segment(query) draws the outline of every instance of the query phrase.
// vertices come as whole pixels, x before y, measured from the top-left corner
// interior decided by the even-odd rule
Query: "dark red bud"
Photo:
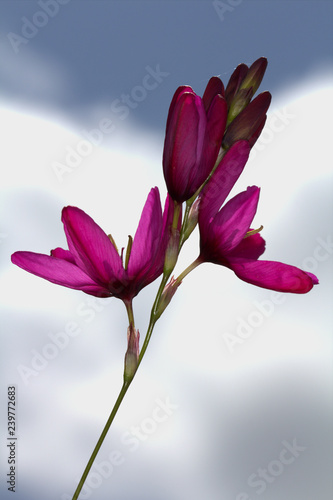
[[[246,64],[242,63],[243,64],[239,64],[232,74],[225,90],[225,98],[229,107],[235,95],[239,89],[242,82],[247,74],[248,70],[248,66]]]
[[[254,62],[250,67],[247,74],[241,84],[239,89],[252,88],[253,96],[259,87],[265,73],[267,66],[268,62],[265,57],[261,57]]]
[[[253,96],[253,93],[252,88],[247,89],[243,89],[239,90],[232,102],[229,108],[228,113],[227,125],[229,125],[250,102]]]
[[[252,140],[256,141],[262,129],[264,120],[271,101],[271,95],[267,90],[257,96],[230,124],[224,136],[222,145],[224,149],[229,149],[236,141],[243,140]]]

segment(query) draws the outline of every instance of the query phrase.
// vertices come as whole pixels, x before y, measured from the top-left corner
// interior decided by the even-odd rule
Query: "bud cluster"
[[[163,158],[163,171],[169,194],[175,201],[180,202],[186,201],[192,198],[209,177],[226,150],[230,149],[232,145],[241,140],[247,140],[251,148],[260,135],[266,120],[266,115],[271,99],[270,92],[263,92],[252,100],[262,81],[267,65],[267,58],[261,57],[249,67],[241,63],[232,74],[225,89],[221,79],[214,76],[209,80],[202,98],[196,95],[192,88],[188,86],[179,87],[175,93],[170,106],[167,122]]]

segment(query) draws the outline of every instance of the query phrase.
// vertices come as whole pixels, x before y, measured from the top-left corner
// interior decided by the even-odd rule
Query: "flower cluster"
[[[264,126],[271,97],[269,92],[263,92],[253,99],[265,73],[268,61],[264,58],[259,58],[249,68],[244,64],[240,64],[233,73],[224,91],[222,80],[212,76],[201,99],[190,87],[181,87],[177,89],[172,100],[167,121],[163,160],[164,175],[169,194],[175,202],[187,202],[187,207],[192,206],[195,219],[194,225],[190,211],[188,220],[184,219],[183,230],[186,239],[191,231],[187,231],[187,226],[191,223],[192,229],[198,219],[200,234],[200,254],[195,264],[210,262],[225,266],[233,270],[240,279],[258,286],[282,292],[306,293],[318,282],[317,278],[312,274],[279,262],[257,261],[265,249],[265,242],[256,230],[250,228],[257,207],[260,189],[254,185],[230,200],[221,208],[246,164],[251,149],[258,138]]]
[[[275,261],[258,260],[265,250],[265,242],[259,233],[263,227],[254,230],[252,223],[258,204],[260,189],[252,185],[226,202],[228,196],[244,168],[250,153],[264,126],[271,99],[269,91],[255,96],[267,68],[267,59],[260,58],[249,67],[241,63],[232,74],[226,88],[218,77],[211,77],[201,98],[188,86],[180,86],[174,94],[167,118],[163,157],[163,172],[168,192],[163,211],[158,188],[151,189],[144,206],[135,236],[129,238],[127,248],[119,252],[112,236],[105,233],[92,218],[79,208],[68,206],[62,210],[62,220],[69,249],[55,248],[49,255],[22,251],[12,254],[12,262],[27,271],[56,284],[75,289],[97,297],[117,297],[124,302],[128,315],[127,348],[124,371],[124,384],[116,404],[73,497],[77,499],[91,465],[125,393],[133,378],[145,352],[155,324],[169,304],[185,276],[201,263],[208,262],[229,268],[242,280],[253,285],[277,291],[300,294],[309,292],[318,281],[317,277],[296,267]],[[137,293],[162,275],[162,279],[151,312],[150,321],[141,350],[139,346],[140,334],[135,326],[132,302]],[[182,247],[197,225],[200,233],[200,246],[197,259],[176,278],[172,274]]]
[[[124,248],[119,252],[111,235],[107,235],[87,214],[78,208],[69,206],[63,209],[62,218],[69,249],[56,248],[48,255],[19,251],[12,254],[12,262],[27,271],[55,283],[99,297],[118,297],[128,306],[140,290],[152,282],[163,273],[168,279],[175,266],[180,249],[198,223],[200,234],[200,250],[198,258],[189,270],[203,262],[210,262],[230,268],[241,279],[249,283],[281,292],[306,293],[319,281],[315,276],[292,266],[278,262],[258,260],[265,250],[265,242],[258,231],[250,227],[256,211],[260,189],[254,185],[225,203],[227,197],[243,170],[252,147],[259,136],[265,123],[271,96],[267,90],[254,97],[266,70],[267,59],[261,57],[249,67],[241,63],[232,74],[226,88],[218,77],[211,77],[201,99],[189,86],[182,86],[177,89],[172,99],[167,119],[163,158],[163,170],[168,192],[163,212],[158,187],[153,188],[147,198],[134,239],[130,237],[125,255]],[[165,287],[155,312],[158,318],[170,301],[181,281],[173,279]],[[182,203],[186,201],[186,210],[182,219]]]

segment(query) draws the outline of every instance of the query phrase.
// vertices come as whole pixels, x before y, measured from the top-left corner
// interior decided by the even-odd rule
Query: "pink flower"
[[[311,290],[314,284],[318,284],[318,279],[313,275],[293,266],[278,262],[258,260],[265,250],[265,241],[256,230],[251,230],[250,226],[256,212],[259,198],[259,188],[255,186],[248,187],[246,191],[242,192],[231,199],[220,209],[232,187],[232,182],[224,176],[223,167],[221,163],[203,190],[201,197],[199,212],[200,246],[199,262],[210,262],[228,267],[242,280],[257,286],[282,292],[301,293],[306,293]]]
[[[177,88],[171,103],[167,120],[163,159],[163,170],[168,192],[175,201],[182,202],[190,199],[209,175],[214,166],[221,146],[227,118],[227,105],[223,96],[224,90],[220,79],[213,77],[208,84],[203,98],[197,96],[189,85]]]
[[[106,297],[113,296],[129,302],[139,291],[157,278],[163,271],[165,253],[169,236],[169,227],[172,221],[174,204],[167,198],[163,215],[158,188],[153,188],[150,192],[146,201],[134,239],[129,241],[124,265],[122,251],[120,256],[112,239],[84,212],[78,208],[69,206],[64,208],[62,212],[62,217],[69,250],[58,248],[51,251],[51,255],[19,251],[12,254],[12,262],[27,271],[54,283],[71,288],[99,297]]]

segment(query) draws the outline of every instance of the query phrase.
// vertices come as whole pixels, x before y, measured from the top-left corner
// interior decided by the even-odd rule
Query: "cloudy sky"
[[[58,287],[12,266],[9,257],[16,249],[43,252],[66,244],[59,213],[64,205],[77,205],[91,215],[107,233],[111,233],[120,247],[126,244],[128,234],[134,234],[149,188],[158,185],[163,199],[166,193],[161,167],[165,122],[171,98],[178,85],[188,84],[201,95],[210,76],[219,75],[225,83],[239,62],[250,64],[260,56],[268,57],[268,68],[261,89],[271,91],[273,99],[266,127],[233,194],[253,184],[262,187],[256,222],[268,244],[265,258],[290,263],[317,274],[321,283],[306,296],[282,295],[242,283],[227,269],[204,265],[188,276],[157,326],[148,353],[101,450],[82,498],[132,500],[229,499],[233,500],[328,499],[332,497],[330,425],[332,417],[332,282],[333,268],[331,127],[332,99],[332,1],[102,1],[75,0],[1,1],[0,6],[0,83],[1,175],[0,267],[2,407],[6,408],[7,386],[17,386],[16,500],[65,500],[70,498],[120,389],[126,343],[126,314],[122,303],[114,299],[95,299],[76,291]],[[158,284],[154,282],[134,300],[136,323],[143,337]],[[1,498],[12,498],[6,483],[9,468],[5,434],[1,434]],[[178,262],[179,273],[198,255],[196,233]],[[1,430],[7,428],[5,411],[1,411]]]

